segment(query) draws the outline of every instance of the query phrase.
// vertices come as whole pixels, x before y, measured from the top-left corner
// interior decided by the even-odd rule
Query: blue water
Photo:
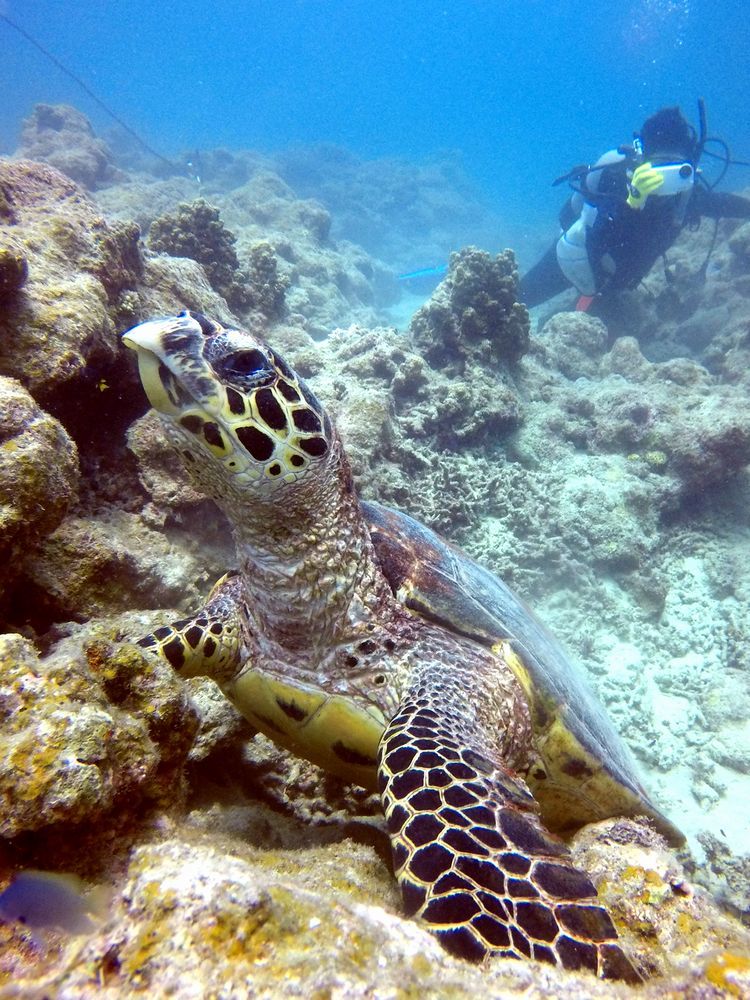
[[[710,130],[723,135],[741,158],[749,159],[750,27],[746,4],[731,0],[629,0],[616,4],[575,4],[567,0],[398,0],[243,0],[208,2],[81,0],[0,0],[0,11],[20,23],[150,143],[168,156],[193,148],[229,147],[275,150],[292,143],[336,142],[365,157],[395,156],[420,159],[444,150],[458,150],[465,169],[495,206],[517,239],[533,227],[552,226],[562,197],[550,182],[572,165],[595,158],[603,150],[629,139],[645,117],[663,104],[679,103],[694,120],[697,95],[707,99]],[[78,87],[0,20],[0,150],[10,151],[16,147],[20,123],[35,102],[69,102],[83,110],[102,131],[112,124]],[[735,188],[750,183],[750,170],[735,169],[726,182]],[[439,262],[416,260],[415,267]]]

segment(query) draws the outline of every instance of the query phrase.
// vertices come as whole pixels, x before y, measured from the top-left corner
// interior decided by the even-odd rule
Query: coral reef
[[[155,219],[151,224],[148,235],[148,245],[152,250],[178,257],[189,257],[202,265],[213,288],[223,296],[231,307],[243,310],[249,308],[253,300],[248,277],[241,270],[234,246],[236,239],[223,223],[218,208],[200,198],[190,203],[178,205],[175,211],[167,213]]]
[[[197,177],[173,177],[159,181],[146,175],[128,177],[125,183],[97,191],[97,200],[108,217],[126,221],[135,220],[144,232],[159,216],[174,216],[178,203],[190,203],[205,193],[220,212],[220,220],[238,237],[233,245],[241,272],[247,276],[242,288],[253,291],[255,298],[248,308],[257,309],[260,317],[276,321],[282,314],[281,294],[283,289],[287,320],[305,328],[318,339],[326,336],[334,327],[354,322],[372,326],[377,322],[378,309],[394,302],[401,294],[391,270],[357,246],[342,240],[335,242],[330,237],[331,216],[317,201],[303,200],[274,172],[272,159],[246,151],[233,156],[225,176],[221,170],[222,154],[215,163],[211,151],[201,151],[197,158]],[[276,259],[272,264],[267,245]]]
[[[22,158],[48,163],[85,188],[91,190],[123,177],[114,165],[112,154],[103,140],[97,137],[87,118],[75,108],[62,104],[53,105],[37,104],[28,118],[24,120],[18,154]]]
[[[140,176],[97,192],[98,206],[51,166],[0,159],[0,586],[3,627],[17,633],[0,639],[2,889],[18,866],[69,868],[114,892],[108,920],[90,939],[33,943],[24,928],[0,924],[0,989],[10,995],[125,996],[154,992],[278,995],[279,976],[295,994],[474,996],[630,996],[635,991],[531,964],[493,961],[486,970],[468,967],[446,955],[421,928],[401,918],[376,799],[340,783],[258,737],[208,681],[178,679],[125,642],[196,607],[233,557],[226,524],[191,488],[169,455],[117,335],[138,320],[191,307],[233,323],[232,305],[211,287],[203,263],[142,250],[137,229],[205,192],[195,179]],[[669,287],[658,268],[646,281],[654,297],[606,324],[583,314],[560,314],[529,338],[524,311],[515,305],[513,258],[469,249],[453,257],[448,277],[405,334],[377,325],[377,310],[392,292],[386,269],[362,249],[336,239],[336,221],[321,204],[300,199],[264,156],[205,153],[205,183],[220,214],[205,218],[211,232],[236,233],[233,253],[253,298],[240,322],[264,328],[337,416],[362,493],[400,507],[449,535],[520,591],[579,657],[643,768],[654,796],[686,829],[692,854],[684,871],[648,829],[619,821],[582,831],[573,846],[611,907],[626,946],[652,978],[637,996],[736,997],[750,992],[748,936],[695,883],[707,884],[726,907],[747,921],[750,899],[747,816],[748,776],[750,541],[747,524],[750,452],[747,228],[723,222],[703,286],[693,280],[711,232],[705,228],[669,255],[676,280]],[[384,190],[397,220],[416,181],[403,174]],[[410,235],[404,228],[391,236],[407,252]],[[372,188],[371,179],[352,192],[353,204]]]
[[[496,245],[498,232],[508,233],[508,219],[499,219],[472,183],[458,155],[447,153],[422,164],[391,157],[367,161],[346,149],[329,144],[301,146],[278,152],[273,158],[271,166],[300,196],[319,200],[332,215],[332,235],[356,243],[402,272],[438,266],[446,262],[451,249],[473,244],[490,247]]]
[[[27,391],[16,381],[0,376],[0,560],[4,568],[0,578],[0,597],[20,573],[23,556],[31,546],[55,530],[77,496],[79,472],[76,447],[59,422],[39,408]]]
[[[270,243],[278,259],[279,274],[288,282],[286,297],[289,320],[303,327],[316,338],[324,337],[335,327],[353,321],[373,326],[377,318],[376,304],[392,301],[395,296],[392,277],[385,267],[358,247],[343,241],[334,242],[330,237],[331,216],[318,202],[300,199],[276,174],[267,169],[258,169],[244,185],[229,192],[222,201],[222,213],[238,234],[237,253],[243,263],[248,259],[253,247],[260,242]]]
[[[529,321],[527,309],[516,301],[517,271],[512,250],[492,258],[488,253],[470,247],[451,255],[448,274],[426,305],[415,314],[410,328],[417,349],[436,367],[449,367],[459,369],[470,360],[492,367],[513,365],[529,347]]]
[[[441,531],[454,532],[474,524],[496,490],[497,472],[486,464],[480,450],[503,446],[521,422],[524,409],[514,370],[523,344],[528,343],[528,316],[514,301],[515,270],[510,253],[494,259],[479,251],[470,249],[453,255],[450,272],[429,303],[415,317],[410,338],[387,328],[365,329],[356,326],[336,330],[319,349],[318,360],[311,362],[309,348],[290,343],[290,355],[337,415],[358,481],[367,494],[405,509]],[[490,274],[490,293],[482,292],[482,277]]]
[[[611,714],[634,748],[660,800],[681,816],[699,860],[702,853],[696,836],[704,828],[722,829],[724,849],[710,869],[701,862],[695,873],[744,913],[750,906],[750,883],[744,879],[747,827],[730,802],[746,794],[748,745],[739,720],[750,712],[749,694],[742,673],[750,582],[740,565],[749,546],[742,526],[748,486],[747,417],[743,386],[684,358],[657,363],[647,361],[631,337],[609,342],[602,322],[578,313],[552,320],[509,379],[524,420],[495,428],[469,450],[447,435],[449,386],[408,340],[388,331],[338,330],[324,347],[325,363],[310,363],[308,349],[297,349],[318,392],[335,408],[364,493],[407,510],[453,537],[527,596],[584,660]],[[732,843],[735,859],[725,870],[733,889],[722,886],[722,859],[729,858]],[[502,448],[502,461],[489,457]]]
[[[2,693],[2,749],[0,768],[0,835],[9,838],[61,824],[91,823],[116,810],[135,810],[144,797],[167,800],[181,794],[178,766],[186,756],[196,725],[188,699],[169,671],[147,661],[133,648],[123,648],[114,654],[105,642],[90,644],[86,658],[69,643],[68,650],[41,662],[33,646],[19,635],[0,636],[0,689]]]
[[[397,915],[397,902],[388,868],[370,847],[344,840],[327,843],[312,828],[303,844],[301,828],[255,809],[255,816],[217,806],[211,814],[211,830],[191,823],[135,848],[117,884],[106,922],[71,952],[50,951],[45,966],[23,949],[22,932],[7,941],[1,975],[21,990],[73,997],[129,997],[155,991],[177,996],[250,994],[255,997],[277,997],[280,982],[287,996],[370,996],[509,997],[652,998],[741,996],[750,984],[747,932],[720,912],[707,895],[696,892],[654,835],[630,822],[593,826],[573,849],[597,867],[600,890],[627,931],[627,945],[652,980],[642,987],[626,987],[534,963],[497,959],[478,969],[449,956],[425,930]],[[266,825],[274,845],[264,850],[252,843]]]
[[[611,453],[625,451],[630,461],[641,462],[672,480],[672,489],[664,489],[661,500],[666,505],[676,506],[687,497],[698,496],[734,477],[750,460],[750,416],[741,404],[744,389],[726,384],[689,359],[675,359],[659,363],[647,362],[634,338],[621,337],[604,353],[603,328],[599,320],[562,313],[544,326],[544,347],[549,361],[573,383],[578,378],[588,379],[590,391],[583,398],[574,384],[553,428],[556,434],[591,452]]]

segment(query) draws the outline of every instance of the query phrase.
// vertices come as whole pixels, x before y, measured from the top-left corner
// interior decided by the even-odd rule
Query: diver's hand
[[[657,190],[664,182],[664,177],[660,171],[653,168],[650,162],[644,162],[634,171],[629,188],[629,193],[626,200],[629,207],[635,210],[642,210],[650,194]]]

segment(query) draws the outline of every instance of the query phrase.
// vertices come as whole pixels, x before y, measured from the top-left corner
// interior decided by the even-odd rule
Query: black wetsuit
[[[624,169],[618,165],[603,170],[597,201],[598,211],[595,223],[587,233],[586,248],[599,294],[635,287],[645,276],[659,257],[670,248],[685,224],[696,222],[702,217],[750,218],[750,200],[736,194],[712,191],[699,183],[695,186],[683,211],[679,196],[665,197],[651,196],[641,210],[633,210],[626,204],[627,180]],[[521,279],[519,290],[521,301],[531,308],[572,286],[558,265],[556,251],[557,239],[542,258]],[[566,228],[574,220],[570,218],[562,223]]]

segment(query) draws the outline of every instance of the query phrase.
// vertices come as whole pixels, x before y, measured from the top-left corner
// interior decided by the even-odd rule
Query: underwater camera
[[[676,162],[654,165],[664,179],[663,184],[654,191],[654,195],[663,196],[671,196],[691,190],[695,179],[695,171],[693,166],[689,161]]]

